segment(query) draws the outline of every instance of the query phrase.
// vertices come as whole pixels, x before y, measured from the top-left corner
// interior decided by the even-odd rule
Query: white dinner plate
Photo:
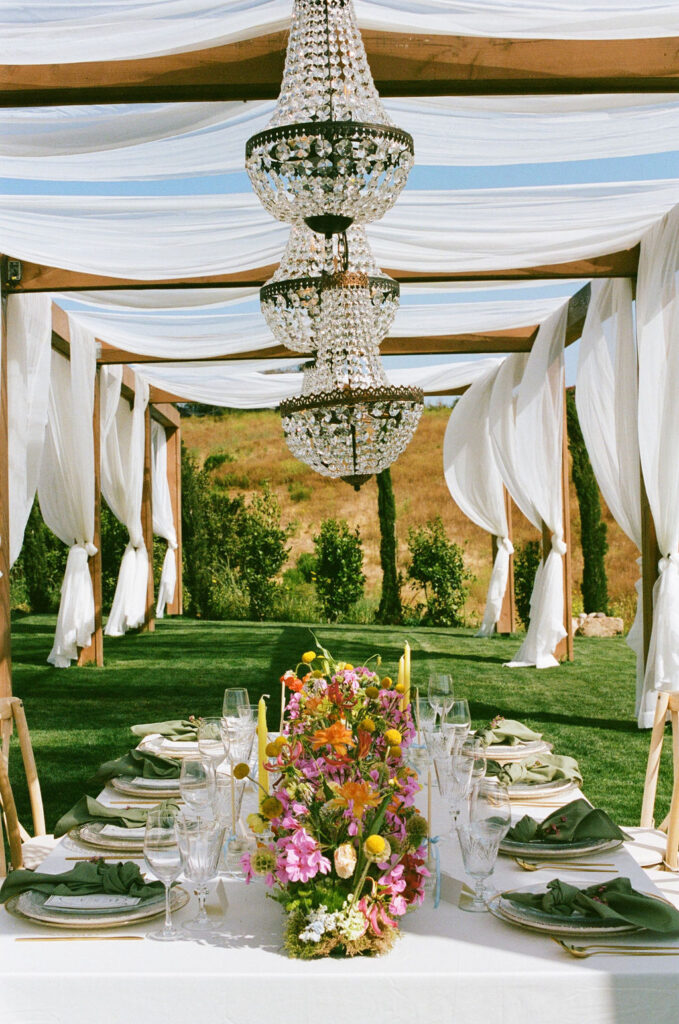
[[[570,788],[577,784],[568,779],[556,779],[546,782],[519,782],[513,783],[508,786],[508,791],[510,799],[518,799],[539,797],[546,795],[557,794]]]
[[[623,840],[614,838],[608,839],[590,839],[573,842],[561,842],[557,843],[545,841],[519,842],[506,838],[500,843],[500,852],[510,856],[529,857],[538,860],[548,860],[552,859],[561,860],[579,857],[616,849],[622,845]]]
[[[112,788],[124,795],[141,797],[146,796],[156,797],[160,800],[180,796],[179,779],[162,779],[158,780],[146,779],[140,780],[122,776],[109,780]],[[161,782],[167,784],[162,786],[157,785]]]
[[[116,909],[109,912],[76,912],[44,907],[47,894],[29,890],[10,899],[5,905],[8,912],[16,917],[50,927],[86,930],[112,928],[147,920],[164,914],[165,907],[164,894],[160,895],[158,899],[133,908]],[[189,893],[179,885],[171,889],[170,904],[172,912],[181,909],[190,899]]]
[[[105,824],[101,822],[86,822],[70,830],[68,834],[71,839],[79,843],[87,845],[96,849],[129,854],[143,852],[143,836],[138,833],[127,839],[123,837],[102,834]],[[172,845],[172,841],[168,841],[168,845]]]
[[[521,760],[553,751],[553,745],[544,740],[534,740],[513,745],[505,744],[492,744],[485,748],[485,752],[488,759],[495,760],[500,763]]]
[[[550,914],[536,908],[515,904],[506,899],[502,893],[498,893],[488,901],[488,908],[493,915],[506,922],[531,930],[554,935],[589,936],[615,935],[644,930],[638,926],[624,922],[617,924],[606,922],[594,914],[585,916],[578,914],[567,917],[556,914]],[[545,892],[546,886],[542,883],[513,890],[517,892],[536,893]],[[579,888],[586,888],[592,885],[591,881],[573,881],[572,885]]]

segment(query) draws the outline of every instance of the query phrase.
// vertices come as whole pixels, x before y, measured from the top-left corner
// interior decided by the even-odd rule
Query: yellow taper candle
[[[258,763],[259,769],[260,797],[259,801],[260,805],[269,793],[269,775],[263,764],[267,761],[266,748],[268,742],[268,738],[266,714],[266,704],[263,697],[259,699],[258,708],[258,724],[257,728],[258,742]]]
[[[402,655],[399,660],[397,682],[399,688],[398,692],[402,692],[400,687],[404,687],[404,658]],[[399,704],[400,709],[403,710],[404,706],[404,697],[402,694]]]
[[[410,704],[411,680],[411,650],[408,642],[406,640],[404,648],[404,653],[403,657],[404,661],[404,681],[403,708],[405,711]]]

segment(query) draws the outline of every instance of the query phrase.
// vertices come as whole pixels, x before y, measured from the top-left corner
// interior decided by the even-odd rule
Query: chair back
[[[3,762],[9,785],[9,773],[10,739],[15,728],[19,743],[29,795],[33,824],[33,834],[37,836],[46,835],[44,811],[39,781],[28,727],[22,700],[17,697],[0,698],[0,760]],[[23,840],[28,839],[30,835],[19,822],[20,834]],[[7,809],[4,814],[7,818]]]
[[[16,808],[4,757],[0,756],[0,817],[0,877],[4,877],[7,873],[7,868],[3,830],[3,819],[7,832],[10,855],[11,868],[16,869],[23,867],[22,846],[22,840]]]

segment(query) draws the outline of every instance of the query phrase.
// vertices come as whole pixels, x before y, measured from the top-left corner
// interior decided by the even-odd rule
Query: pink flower
[[[331,862],[321,852],[316,840],[307,833],[305,829],[301,828],[283,841],[284,847],[279,866],[285,874],[287,881],[296,882],[307,882],[319,873],[326,874],[331,870]]]
[[[245,876],[246,884],[250,884],[254,877],[249,854],[244,854],[241,858],[240,862]]]

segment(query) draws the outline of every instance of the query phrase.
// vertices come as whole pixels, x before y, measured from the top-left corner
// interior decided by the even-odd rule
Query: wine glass
[[[436,758],[434,762],[440,791],[447,805],[451,818],[451,833],[456,828],[460,812],[471,791],[472,780],[473,758],[465,753],[457,752],[442,758]]]
[[[145,860],[150,871],[163,882],[165,889],[165,919],[163,928],[146,934],[148,938],[160,941],[174,940],[179,937],[179,933],[172,923],[170,900],[171,884],[178,878],[182,868],[182,860],[176,841],[175,832],[176,810],[172,807],[165,806],[149,810],[146,822],[143,847]]]
[[[459,749],[469,734],[471,727],[471,716],[467,699],[454,699],[442,720],[442,724],[444,729],[452,733],[453,749]]]
[[[225,759],[228,753],[227,736],[221,726],[222,720],[218,718],[204,718],[199,721],[198,730],[198,748],[202,757],[212,763],[215,771]]]
[[[484,820],[471,821],[458,825],[457,832],[466,873],[474,879],[474,896],[471,902],[460,902],[460,909],[471,912],[486,912],[488,894],[486,888],[486,880],[493,872],[502,836],[502,831]]]
[[[192,933],[203,933],[212,929],[205,907],[205,902],[208,890],[207,883],[215,877],[217,872],[217,864],[221,851],[225,827],[217,820],[210,821],[190,818],[180,813],[176,818],[175,825],[177,842],[186,879],[197,887],[199,905],[197,915],[182,925],[182,929]]]
[[[239,714],[239,708],[250,704],[250,701],[247,689],[234,687],[225,689],[224,693],[222,715],[226,718],[237,718]]]
[[[482,741],[477,736],[468,736],[462,745],[461,749],[462,753],[466,753],[473,758],[472,777],[472,799],[478,790],[480,782],[484,779],[486,773],[487,763],[486,748]]]
[[[433,710],[443,716],[451,706],[453,701],[453,688],[452,677],[448,674],[431,674],[429,677],[428,690],[428,700]]]
[[[506,835],[511,825],[511,804],[507,786],[494,780],[484,779],[479,784],[472,798],[470,805],[470,822],[481,822],[497,830],[500,834],[500,840]]]
[[[183,759],[180,771],[179,785],[181,796],[190,809],[198,814],[205,813],[213,807],[215,792],[215,768],[211,761],[198,757],[187,757]]]
[[[239,719],[249,721],[257,719],[258,715],[258,705],[244,704],[238,707],[238,711]]]

